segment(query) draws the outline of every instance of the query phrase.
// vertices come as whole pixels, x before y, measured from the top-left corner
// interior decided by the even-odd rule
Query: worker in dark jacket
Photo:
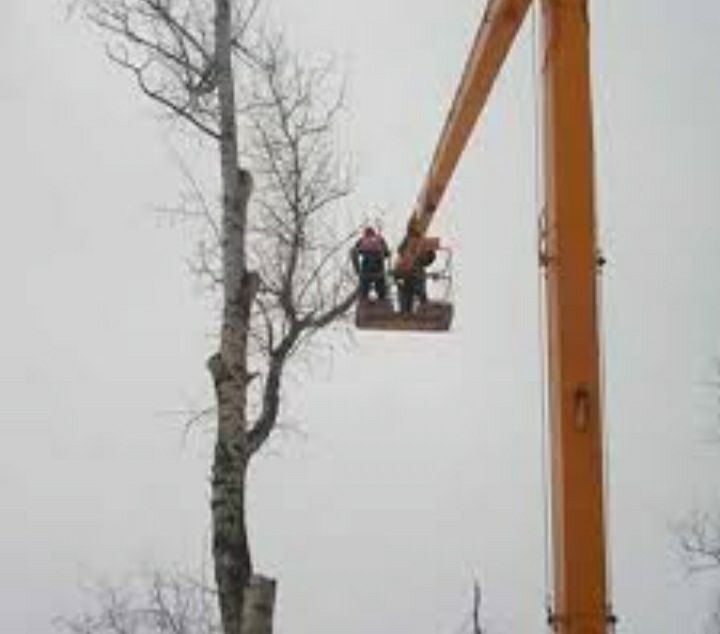
[[[355,244],[351,251],[351,259],[360,281],[360,295],[363,300],[370,300],[371,291],[374,291],[375,299],[381,301],[387,298],[386,271],[386,259],[391,255],[383,236],[371,227],[366,227],[362,235]]]
[[[400,307],[401,312],[406,313],[412,313],[414,309],[416,301],[421,305],[425,305],[428,301],[426,286],[427,275],[426,270],[436,259],[436,252],[432,249],[424,249],[417,257],[409,269],[405,271],[396,271],[395,274],[397,282]],[[397,251],[402,255],[406,245],[405,239]]]

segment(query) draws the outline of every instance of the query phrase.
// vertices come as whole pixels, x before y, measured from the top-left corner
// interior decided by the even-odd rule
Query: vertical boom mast
[[[598,261],[595,232],[593,153],[587,0],[542,0],[543,44],[545,211],[545,254],[547,294],[552,491],[551,502],[554,574],[554,604],[551,619],[555,631],[565,634],[598,634],[606,632],[610,617],[607,606],[601,410],[596,278]]]

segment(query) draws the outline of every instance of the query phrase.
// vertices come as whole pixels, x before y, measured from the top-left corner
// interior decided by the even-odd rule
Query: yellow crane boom
[[[560,634],[601,634],[611,629],[615,620],[608,601],[604,508],[602,418],[599,373],[599,350],[596,279],[599,264],[596,245],[589,49],[589,25],[587,0],[536,0],[541,4],[543,96],[543,157],[546,200],[543,211],[544,229],[541,257],[547,283],[548,346],[551,472],[551,514],[554,587],[547,625]],[[421,248],[427,230],[508,51],[530,5],[530,0],[490,0],[486,9],[419,196],[408,224],[405,246],[397,265],[399,269],[410,266]]]

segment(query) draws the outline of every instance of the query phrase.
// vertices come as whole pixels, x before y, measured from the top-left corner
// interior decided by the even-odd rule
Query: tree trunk
[[[220,351],[211,358],[208,365],[214,379],[218,413],[218,426],[212,475],[213,554],[224,634],[242,634],[242,622],[244,591],[249,582],[252,568],[245,521],[245,489],[248,459],[247,442],[247,386],[248,382],[247,347],[251,307],[257,288],[257,276],[246,271],[245,249],[247,205],[252,189],[252,179],[249,173],[239,167],[234,85],[231,48],[232,16],[230,0],[215,0],[215,56],[220,114],[220,141],[221,175],[223,195],[222,240],[223,268],[223,306]]]
[[[228,289],[225,299],[225,307],[221,335],[220,352],[211,358],[208,365],[214,380],[218,412],[218,424],[212,476],[213,554],[221,615],[225,634],[242,634],[243,592],[249,581],[252,569],[245,519],[245,490],[248,460],[246,407],[247,403],[247,337],[251,306],[257,287],[257,275],[246,272],[239,278],[238,289]],[[247,186],[241,189],[239,213],[244,213],[250,192],[249,179],[245,179]],[[239,249],[238,232],[228,232],[226,249]]]
[[[250,578],[252,568],[245,521],[245,489],[247,466],[242,445],[243,439],[237,424],[226,426],[220,413],[220,428],[226,431],[219,431],[215,449],[212,483],[213,555],[220,610],[224,633],[229,634],[241,634],[244,590]]]
[[[243,616],[243,634],[272,634],[273,628],[273,617],[276,592],[276,581],[259,575],[253,575],[245,590]]]

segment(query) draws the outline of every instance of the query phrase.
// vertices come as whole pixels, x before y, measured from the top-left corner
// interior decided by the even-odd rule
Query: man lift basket
[[[383,275],[383,282],[378,286],[389,291],[381,296],[366,294],[361,296],[357,304],[355,318],[356,328],[366,330],[443,332],[449,330],[453,316],[453,304],[449,301],[452,279],[451,272],[452,268],[451,251],[446,248],[441,248],[437,238],[423,238],[417,255],[409,265],[395,267],[391,274],[390,284],[386,281],[384,271],[374,273],[375,276]],[[429,297],[427,291],[428,281],[433,286],[433,296]]]

